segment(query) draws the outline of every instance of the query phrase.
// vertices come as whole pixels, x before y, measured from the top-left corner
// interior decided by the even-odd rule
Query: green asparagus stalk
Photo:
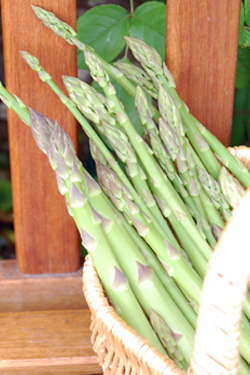
[[[187,108],[178,96],[175,90],[175,84],[172,76],[164,63],[161,70],[158,65],[155,74],[154,69],[154,64],[148,67],[149,70],[148,75],[152,80],[157,88],[163,82],[163,86],[167,89],[170,94],[178,100],[181,104],[180,112],[183,119],[184,124],[188,129],[188,135],[190,135],[192,139],[192,143],[197,152],[206,165],[210,167],[210,174],[216,178],[220,170],[218,164],[214,159],[213,154],[209,153],[207,158],[204,148],[200,150],[197,140],[192,136],[192,132],[200,137],[201,133],[202,136],[216,154],[228,164],[228,168],[246,188],[250,186],[250,176],[247,170],[240,164],[238,162],[220,142],[190,114],[187,112]],[[52,13],[35,6],[31,6],[38,18],[48,27],[52,29],[56,34],[65,39],[68,43],[76,45],[82,51],[93,49],[77,39],[77,33],[68,25],[60,20]],[[121,71],[116,70],[110,65],[103,60],[103,64],[106,64],[105,68],[112,77],[133,97],[135,96],[135,88],[125,76],[121,74]],[[152,106],[150,107],[154,112],[154,119],[158,121],[159,115],[158,111]],[[211,160],[211,164],[209,161],[209,156]]]
[[[144,202],[150,211],[152,215],[157,221],[159,225],[155,225],[162,235],[164,230],[168,237],[170,237],[172,242],[176,245],[176,240],[163,217],[148,187],[143,170],[141,168],[138,163],[137,158],[129,142],[127,137],[121,129],[120,125],[112,115],[108,111],[107,104],[112,107],[109,102],[94,89],[75,77],[64,77],[63,79],[67,90],[72,100],[83,113],[97,125],[100,132],[107,137],[108,141],[115,151],[117,155],[127,166],[127,173],[134,185],[139,195],[143,198]]]
[[[202,140],[201,134],[195,125],[193,119],[189,113],[187,108],[178,96],[175,90],[172,78],[165,64],[163,64],[160,56],[157,51],[142,41],[129,37],[125,37],[126,41],[134,56],[141,64],[157,87],[163,86],[166,91],[177,100],[181,117],[184,125],[187,129],[187,135],[199,156],[211,175],[215,178],[217,178],[220,170],[220,166],[214,155],[206,142]]]
[[[247,188],[250,186],[250,175],[247,168],[245,166],[239,159],[231,154],[220,142],[212,133],[196,120],[195,123],[205,141],[206,141],[217,156],[219,160],[227,169],[231,171],[236,178]]]
[[[121,225],[121,220],[130,237],[134,243],[129,245],[133,249],[135,243],[138,247],[149,265],[154,271],[157,276],[180,310],[189,322],[193,328],[195,328],[196,316],[172,278],[169,277],[161,264],[151,249],[138,234],[132,226],[128,224],[122,215],[115,208],[102,192],[99,186],[87,172],[83,170],[86,186],[86,195],[92,207],[108,219],[112,219],[114,228],[118,232],[120,232],[119,226]],[[123,255],[127,256],[127,250],[126,248]],[[121,237],[119,242],[123,242]],[[117,247],[121,250],[120,245]],[[117,221],[119,225],[115,225]]]
[[[61,194],[65,196],[67,203],[68,209],[74,220],[81,234],[83,244],[89,253],[97,270],[99,276],[111,301],[119,315],[132,327],[141,335],[146,338],[164,354],[166,354],[162,346],[154,334],[130,287],[128,281],[114,255],[104,232],[110,227],[105,221],[100,218],[89,203],[84,193],[84,176],[81,171],[82,167],[78,158],[76,157],[73,145],[68,136],[56,122],[52,130],[45,117],[31,110],[31,125],[34,130],[33,134],[38,145],[42,145],[41,150],[47,154],[50,164],[55,171],[59,190]]]
[[[240,200],[244,194],[245,192],[243,188],[239,182],[229,173],[225,167],[223,167],[219,175],[218,181],[222,192],[226,200],[233,210],[237,206]]]
[[[172,298],[174,297],[178,306],[187,318],[194,329],[195,325],[196,317],[179,289],[171,278],[169,278],[158,260],[155,256],[152,251],[133,229],[130,225],[125,226],[129,232],[133,234],[133,239],[136,240],[137,244],[143,250],[144,258],[147,253],[146,259],[150,259],[150,265],[154,265],[153,269],[158,276],[160,275],[161,282],[170,294]],[[33,111],[35,118],[32,129],[37,146],[45,153],[49,146],[49,142],[46,143],[46,147],[44,147],[44,139],[48,140],[54,125],[54,123],[43,115]],[[1,85],[0,90],[6,104],[17,112],[25,123],[30,127],[30,114],[26,107],[21,101],[21,100],[14,97]],[[100,192],[100,189],[93,179],[85,172],[85,177],[86,187],[88,192],[87,196],[92,206],[101,208],[105,206],[106,201],[102,195],[100,202],[97,198]],[[59,178],[57,178],[59,190],[64,193],[65,187]],[[68,207],[70,215],[72,215],[71,209]],[[45,128],[42,128],[41,124],[45,124]],[[38,121],[39,127],[35,128]],[[101,161],[105,162],[104,157]],[[99,159],[101,156],[103,154],[99,154]],[[125,225],[128,223],[122,221]],[[39,137],[41,133],[43,136]],[[70,142],[69,138],[67,142]],[[73,146],[71,143],[71,149]]]
[[[34,70],[38,73],[40,79],[48,84],[51,89],[57,94],[63,103],[72,113],[83,128],[88,137],[95,143],[101,152],[105,159],[124,184],[128,189],[132,195],[139,207],[149,216],[151,216],[151,213],[135,190],[125,174],[123,172],[116,161],[111,153],[86,120],[81,114],[78,110],[73,102],[66,96],[64,94],[54,82],[49,74],[43,70],[37,58],[25,51],[22,51],[21,54],[24,59],[31,67]]]
[[[121,71],[125,74],[125,76],[134,82],[140,87],[144,89],[149,95],[155,99],[158,99],[159,91],[155,86],[153,82],[147,73],[142,69],[138,67],[131,63],[117,62],[113,64]]]
[[[59,36],[66,40],[69,44],[74,45],[81,51],[85,54],[85,51],[92,51],[99,58],[100,58],[105,68],[109,75],[113,78],[133,97],[135,96],[135,89],[134,85],[130,82],[122,72],[113,66],[109,64],[98,55],[95,52],[91,47],[82,42],[78,39],[77,34],[69,25],[63,22],[59,19],[51,12],[45,10],[39,7],[33,5],[32,8],[37,17],[49,28],[55,32]],[[150,105],[152,110],[154,114],[154,118],[157,120],[159,116],[159,113],[153,105]]]
[[[49,129],[50,137],[44,135],[44,120],[42,123],[43,128],[38,137],[39,142],[44,141],[43,145],[52,166],[56,171],[58,183],[60,180],[60,188],[66,197],[71,212],[82,235],[83,242],[96,262],[96,256],[100,257],[99,251],[107,252],[107,245],[104,240],[105,238],[102,231],[106,234],[108,241],[112,248],[119,263],[114,264],[114,260],[110,262],[109,267],[102,273],[110,271],[112,278],[116,280],[118,290],[124,287],[124,281],[128,290],[127,279],[141,305],[148,316],[153,305],[157,312],[161,312],[171,328],[180,338],[178,342],[179,347],[187,361],[190,360],[192,351],[194,332],[192,328],[180,312],[162,285],[157,277],[148,265],[136,244],[126,231],[121,221],[114,217],[112,209],[106,205],[106,207],[96,207],[98,211],[89,205],[85,193],[88,177],[81,172],[81,167],[77,158],[72,149],[72,144],[69,140],[65,132],[56,123],[50,134],[51,127]],[[41,122],[41,115],[37,116],[32,110],[31,115],[31,123],[34,127],[37,133]],[[98,195],[97,186],[92,186],[88,184],[88,194]],[[104,216],[99,212],[106,208]],[[117,271],[120,263],[121,269]],[[110,287],[111,280],[108,286],[108,291]],[[100,243],[100,251],[97,250]],[[110,260],[108,255],[106,261]],[[94,255],[95,251],[99,255]],[[115,269],[115,275],[112,269]],[[119,284],[122,279],[122,285]],[[114,304],[114,296],[112,301]]]
[[[21,99],[17,97],[10,94],[3,85],[1,81],[0,84],[0,98],[7,107],[13,109],[19,117],[26,125],[30,127],[30,120],[29,111],[21,100]]]
[[[152,309],[150,315],[150,319],[151,323],[158,335],[163,345],[166,349],[170,358],[172,358],[178,366],[187,369],[188,365],[185,360],[179,348],[178,342],[181,337],[180,336],[173,333],[171,329],[160,315]]]
[[[213,178],[208,172],[203,169],[199,168],[197,168],[199,179],[205,191],[208,195],[213,203],[220,211],[226,221],[228,221],[231,216],[231,211],[228,204],[225,199],[224,195],[222,193],[219,185],[217,181],[213,179]]]
[[[198,246],[206,258],[209,259],[211,252],[211,248],[200,234],[195,225],[186,207],[180,197],[175,191],[170,183],[159,168],[152,156],[152,151],[139,135],[137,133],[116,96],[115,90],[109,81],[109,77],[101,65],[101,61],[97,59],[95,55],[88,51],[86,51],[85,56],[87,65],[89,66],[93,79],[97,80],[99,84],[103,89],[109,100],[113,102],[117,117],[120,123],[128,137],[133,147],[136,151],[143,165],[155,187],[164,196],[166,201],[168,201],[170,208],[177,218],[179,213],[184,214],[186,219],[181,221],[180,224],[184,226],[186,231],[189,231],[192,235],[194,243]]]
[[[148,217],[140,211],[137,205],[133,202],[128,194],[115,174],[105,166],[104,166],[97,162],[97,174],[100,186],[109,197],[118,210],[125,213],[126,217],[130,223],[132,223],[141,237],[143,237],[148,244],[154,251],[162,262],[164,267],[167,271],[176,281],[194,300],[199,301],[201,282],[198,276],[190,267],[181,255],[181,249],[176,249],[168,242],[156,231]]]
[[[59,173],[59,170],[62,177],[63,175],[66,179],[67,173],[67,168],[65,168],[65,162],[64,164],[59,161],[61,159],[57,156],[55,160],[55,153],[53,154],[52,148],[50,151],[49,159],[53,167],[54,166],[55,168],[56,163],[60,163],[57,165],[58,171]],[[248,335],[244,331],[241,347],[243,347],[245,356],[249,360],[247,353],[247,347],[246,342],[250,340],[249,339]],[[58,184],[60,191],[67,195],[68,191],[65,192],[65,184],[62,184],[62,179],[59,174],[59,178],[57,178]],[[78,204],[79,199],[79,195],[78,193],[76,194],[77,198],[73,198],[74,203],[72,204]],[[85,239],[89,240],[93,242],[88,235],[84,237],[86,238]],[[72,209],[73,208],[69,207],[69,210],[72,215]],[[70,156],[70,150],[69,152],[70,147],[66,147],[69,153]],[[74,174],[79,175],[76,173],[76,168],[74,168]],[[93,219],[93,211],[91,211],[92,217]],[[66,185],[66,189],[68,189],[69,191],[69,189]],[[58,143],[58,138],[57,141]],[[76,178],[78,177],[73,177]]]

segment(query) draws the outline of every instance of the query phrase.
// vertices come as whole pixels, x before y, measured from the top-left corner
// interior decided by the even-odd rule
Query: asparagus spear
[[[209,196],[211,200],[214,204],[220,211],[226,221],[228,221],[231,216],[231,212],[229,207],[226,201],[224,196],[221,191],[220,187],[216,180],[214,180],[212,176],[210,176],[208,172],[201,168],[197,168],[199,179],[204,189]]]
[[[83,241],[95,262],[100,262],[105,257],[105,263],[97,263],[97,271],[101,264],[105,266],[105,270],[101,271],[101,275],[106,273],[106,280],[102,283],[107,285],[107,291],[113,303],[118,303],[115,298],[113,288],[123,295],[124,289],[128,292],[128,284],[126,280],[128,278],[130,284],[144,310],[149,316],[152,305],[158,312],[162,311],[164,318],[170,326],[181,338],[178,343],[181,350],[187,361],[189,361],[192,353],[194,331],[182,315],[154,273],[149,267],[139,249],[128,234],[121,221],[112,217],[112,208],[98,206],[98,213],[89,205],[85,193],[88,177],[82,174],[80,163],[75,154],[73,147],[66,134],[56,122],[52,130],[49,125],[46,132],[44,122],[47,126],[47,120],[31,110],[31,123],[34,130],[33,134],[37,139],[37,144],[42,144],[42,149],[48,156],[51,166],[56,172],[61,193],[65,195],[72,215],[81,233]],[[119,263],[115,263],[107,253],[109,241]],[[102,216],[99,211],[106,208],[107,217]],[[107,283],[107,272],[110,273],[111,280]],[[92,192],[88,183],[88,194],[93,194],[93,185]],[[99,194],[95,186],[94,195]],[[104,232],[109,240],[105,242]],[[110,262],[107,268],[106,262]]]
[[[138,67],[131,63],[117,62],[113,64],[121,71],[125,74],[125,76],[134,82],[145,90],[149,95],[155,99],[158,99],[159,91],[155,86],[149,75],[142,69]]]
[[[98,55],[95,52],[91,47],[82,42],[78,39],[77,34],[69,25],[63,22],[59,19],[51,12],[45,10],[39,7],[32,5],[32,8],[37,17],[44,23],[44,25],[51,29],[59,36],[66,40],[69,44],[74,45],[81,51],[85,54],[85,51],[92,51],[99,58],[100,58],[106,69],[109,75],[113,78],[134,98],[135,93],[135,89],[134,85],[130,82],[122,72],[113,66],[109,64]],[[154,114],[154,118],[157,120],[159,116],[158,112],[154,106],[150,104],[152,110]]]
[[[143,199],[146,205],[152,214],[151,218],[155,218],[159,225],[155,225],[162,235],[164,230],[169,238],[170,237],[172,242],[176,245],[176,240],[163,217],[148,187],[145,174],[139,165],[137,158],[127,138],[116,119],[109,113],[108,109],[113,111],[112,103],[108,101],[101,95],[96,92],[97,91],[80,80],[73,77],[64,77],[64,83],[71,98],[81,111],[98,126],[101,133],[106,136],[109,142],[115,151],[117,155],[127,166],[127,173],[134,185],[138,193]]]
[[[241,347],[243,351],[244,349],[244,354],[249,361],[249,359],[247,353],[248,353],[247,349],[246,342],[249,341],[249,338],[247,333],[241,330],[243,333],[243,337]],[[60,178],[58,178],[58,185],[60,190],[65,193],[65,184],[60,183],[62,182]],[[65,166],[64,164],[59,162],[58,169],[59,170],[60,168],[60,173],[62,174],[67,173],[64,168]],[[50,155],[50,161],[52,164],[52,166],[54,161],[55,164],[55,160],[53,161],[53,151]],[[20,109],[20,105],[18,109],[19,111]],[[72,210],[70,210],[71,212],[72,214]],[[77,198],[76,202],[78,200]],[[58,161],[57,159],[56,162]],[[68,148],[69,150],[69,147]],[[66,187],[67,189],[67,186]],[[78,197],[79,199],[79,196]]]
[[[172,76],[164,63],[162,70],[160,68],[160,77],[158,76],[159,70],[159,66],[157,66],[156,73],[153,73],[154,67],[154,63],[148,73],[157,88],[159,83],[164,83],[164,87],[168,90],[170,94],[178,100],[182,104],[180,111],[184,124],[188,129],[188,134],[192,137],[192,142],[197,152],[206,165],[210,166],[210,173],[214,177],[218,176],[220,168],[214,159],[213,154],[209,153],[210,154],[207,158],[204,152],[207,150],[200,151],[199,145],[196,139],[192,136],[192,132],[196,133],[200,138],[201,133],[205,140],[217,155],[228,164],[228,168],[238,179],[245,187],[250,186],[250,176],[248,172],[228,151],[216,138],[190,114],[188,113],[188,109],[178,96],[175,90],[175,84]],[[82,51],[93,49],[78,40],[76,32],[68,25],[60,20],[52,13],[35,6],[31,6],[38,18],[48,27],[52,29],[56,34],[63,38],[68,42],[75,45]],[[133,97],[135,96],[135,88],[131,83],[122,73],[108,64],[103,59],[103,64],[107,64],[106,69],[111,76]],[[151,109],[154,111],[154,119],[157,121],[159,117],[158,111],[150,104]],[[209,156],[214,166],[210,165],[209,158]],[[211,172],[214,168],[214,174]]]
[[[89,66],[93,79],[97,80],[99,84],[103,89],[109,100],[113,102],[117,117],[120,123],[127,135],[133,147],[136,151],[143,165],[155,187],[164,197],[173,213],[178,217],[178,212],[183,213],[188,220],[182,220],[181,225],[183,225],[188,232],[192,233],[194,243],[198,246],[206,258],[207,259],[210,257],[211,249],[207,242],[202,238],[193,221],[183,202],[173,188],[171,184],[163,173],[159,168],[152,156],[152,151],[139,135],[137,133],[127,116],[121,104],[117,98],[114,87],[110,83],[108,75],[103,68],[99,59],[89,51],[86,51],[85,56],[87,65]]]
[[[188,365],[185,360],[179,348],[178,342],[181,337],[181,336],[175,334],[160,315],[152,309],[150,315],[150,319],[151,323],[158,335],[163,345],[166,349],[170,358],[172,358],[178,366],[187,369]]]
[[[45,117],[31,109],[31,125],[36,142],[42,151],[47,154],[50,164],[55,171],[59,190],[61,194],[65,196],[70,214],[72,215],[81,235],[83,243],[90,255],[97,270],[99,276],[112,303],[121,317],[142,336],[146,338],[164,354],[166,353],[154,333],[138,303],[122,270],[113,253],[102,228],[105,224],[91,207],[84,193],[84,176],[81,171],[82,166],[78,158],[76,157],[72,142],[68,136],[62,129],[56,121],[52,130]]]
[[[250,186],[250,175],[248,170],[242,162],[236,157],[231,154],[220,142],[212,133],[196,120],[194,119],[195,124],[204,139],[215,153],[220,162],[228,169],[232,172],[235,177],[247,188]]]
[[[16,96],[11,95],[6,89],[3,85],[1,81],[0,83],[0,98],[3,102],[8,108],[12,108],[23,122],[30,127],[30,120],[29,111],[21,100],[21,99]]]
[[[202,139],[201,135],[189,113],[187,108],[179,98],[175,90],[172,78],[165,64],[163,64],[160,56],[157,51],[140,40],[129,37],[125,37],[126,41],[134,56],[141,64],[151,78],[154,83],[158,88],[162,85],[168,93],[176,99],[179,105],[179,111],[184,125],[187,129],[187,135],[199,156],[210,173],[214,178],[218,177],[220,166],[209,147]]]
[[[119,177],[124,184],[129,190],[138,205],[147,215],[152,216],[149,210],[146,206],[129,181],[127,177],[121,169],[111,153],[107,148],[99,137],[86,120],[81,114],[76,107],[72,101],[66,96],[64,94],[54,82],[49,74],[43,70],[37,58],[25,51],[22,51],[21,54],[25,61],[30,65],[33,70],[37,71],[40,79],[48,84],[53,91],[58,95],[63,103],[72,113],[83,128],[88,137],[95,143],[101,152],[105,159],[111,167]]]
[[[218,181],[223,194],[226,200],[233,210],[238,204],[243,195],[244,195],[245,191],[238,181],[229,173],[225,167],[223,167],[219,175]]]

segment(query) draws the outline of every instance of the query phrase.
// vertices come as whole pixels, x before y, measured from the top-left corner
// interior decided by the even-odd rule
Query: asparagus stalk
[[[144,310],[149,315],[153,305],[157,312],[161,312],[171,328],[179,336],[178,345],[186,360],[190,361],[193,344],[194,331],[178,309],[154,273],[148,265],[139,249],[128,234],[121,221],[111,217],[113,212],[110,207],[97,207],[98,211],[94,210],[88,202],[85,193],[85,188],[88,182],[88,194],[99,194],[96,186],[90,185],[87,176],[82,174],[80,163],[75,154],[72,145],[66,134],[57,123],[51,130],[50,126],[44,138],[45,119],[41,120],[41,116],[31,111],[31,123],[35,130],[34,134],[39,143],[43,142],[43,149],[48,155],[51,165],[56,172],[60,190],[66,197],[70,210],[81,233],[83,242],[95,262],[105,259],[105,263],[100,263],[106,267],[100,273],[106,275],[106,279],[103,283],[107,285],[107,292],[112,295],[114,289],[121,293],[128,290],[127,278],[136,296]],[[108,254],[108,244],[110,244],[119,263],[115,263]],[[101,215],[99,211],[106,208],[107,217]],[[117,301],[117,296],[112,296],[112,302]],[[107,283],[107,271],[111,278]],[[39,132],[39,124],[43,129]],[[107,241],[103,232],[107,235]],[[137,313],[136,308],[133,313]],[[109,291],[111,285],[112,291]]]
[[[148,74],[157,90],[158,85],[163,82],[164,86],[170,94],[178,100],[181,104],[180,112],[183,119],[184,124],[188,129],[188,136],[191,136],[191,141],[200,157],[208,167],[211,175],[216,178],[218,175],[220,169],[212,154],[209,152],[207,157],[204,149],[200,149],[199,145],[196,139],[192,136],[192,132],[197,134],[199,138],[201,134],[214,152],[223,160],[228,164],[228,168],[246,188],[250,186],[250,175],[246,169],[241,164],[239,165],[237,158],[234,158],[224,146],[203,126],[190,114],[188,113],[188,109],[178,96],[175,90],[175,83],[171,74],[164,63],[163,68],[159,69],[156,62],[156,72],[154,72],[154,60],[152,65],[148,67]],[[36,6],[32,6],[33,9],[38,18],[48,27],[52,29],[56,34],[65,39],[68,43],[73,44],[83,51],[88,50],[92,50],[92,48],[81,42],[77,38],[77,33],[68,25],[57,18],[54,14]],[[103,60],[102,60],[108,73],[133,97],[135,96],[135,88],[127,78],[122,74],[121,70],[114,70],[114,68]],[[150,104],[151,110],[154,110],[154,119],[157,121],[159,117],[158,111]],[[151,48],[152,55],[154,55],[155,50]],[[138,55],[138,59],[140,59],[141,55]],[[211,159],[211,164],[209,161],[209,156]],[[144,42],[139,41],[140,44]]]
[[[103,89],[109,100],[113,102],[117,117],[120,123],[128,137],[133,147],[136,151],[143,165],[155,187],[162,194],[166,201],[168,201],[169,207],[176,216],[177,218],[179,212],[185,215],[186,219],[181,221],[180,224],[184,226],[186,230],[192,233],[194,243],[198,246],[206,258],[208,260],[211,254],[211,249],[210,247],[200,234],[191,218],[191,216],[183,202],[173,188],[171,184],[163,173],[159,168],[152,156],[152,151],[139,135],[137,133],[127,116],[121,104],[117,98],[114,87],[110,84],[109,77],[101,65],[101,61],[97,59],[95,55],[88,51],[86,51],[85,56],[87,65],[89,66],[93,79],[97,80],[99,84]]]
[[[213,179],[213,177],[209,175],[209,173],[203,169],[199,168],[197,168],[199,179],[205,191],[208,195],[213,203],[220,211],[226,221],[228,221],[231,216],[231,212],[229,206],[226,201],[224,196],[221,191],[220,187],[217,181]]]
[[[151,217],[151,213],[135,190],[125,174],[123,172],[116,161],[111,153],[86,120],[81,114],[76,107],[72,101],[66,96],[64,94],[54,82],[49,74],[43,70],[37,58],[25,51],[22,51],[21,54],[24,59],[30,66],[33,70],[37,71],[40,79],[48,84],[51,89],[57,94],[63,103],[72,113],[83,128],[88,137],[95,143],[102,154],[111,167],[131,193],[135,201],[138,205],[147,215]]]
[[[158,224],[154,223],[161,234],[165,232],[172,242],[176,245],[176,240],[163,217],[151,193],[145,180],[146,176],[138,163],[137,158],[129,142],[127,137],[121,129],[119,124],[109,111],[113,112],[112,104],[101,95],[97,93],[97,91],[80,80],[73,77],[64,77],[63,79],[67,90],[72,100],[83,113],[97,125],[101,133],[106,136],[109,142],[115,151],[117,155],[127,166],[127,173],[134,185],[139,195],[143,198],[144,202],[152,214],[151,218],[155,218]]]
[[[127,222],[123,220],[123,224],[125,225],[127,230],[140,248],[141,248],[144,255],[153,269],[160,279],[162,283],[180,309],[187,318],[193,328],[195,327],[196,317],[179,288],[177,287],[172,278],[168,277],[162,266],[152,251]],[[34,119],[32,129],[37,146],[45,153],[49,145],[49,141],[44,147],[44,139],[48,140],[54,126],[54,123],[43,115],[33,111],[34,115]],[[95,182],[88,174],[86,170],[82,166],[82,172],[85,177],[86,188],[87,190],[86,195],[91,204],[95,208],[104,208],[107,203],[103,195],[99,196],[101,191],[99,187]],[[20,118],[30,127],[30,114],[26,106],[22,103],[20,99],[14,97],[1,85],[0,87],[2,98],[7,105],[20,115]],[[58,177],[58,188],[63,192],[65,188]],[[68,207],[70,215],[72,215],[71,209]],[[41,123],[46,126],[42,128]],[[102,154],[99,153],[99,160]],[[104,157],[101,161],[105,162]],[[41,133],[43,137],[39,137]],[[73,148],[72,143],[70,148]],[[39,126],[36,125],[38,121]],[[112,212],[112,213],[114,217],[114,212]]]
[[[159,91],[156,87],[148,74],[142,69],[138,67],[131,63],[117,62],[113,64],[121,71],[125,74],[125,76],[134,82],[140,87],[142,87],[149,95],[155,99],[158,99]]]
[[[218,180],[220,187],[225,198],[229,205],[234,209],[238,204],[245,192],[243,188],[239,182],[229,173],[225,167],[224,166],[221,170]]]
[[[195,124],[205,141],[206,141],[217,156],[219,160],[227,169],[231,171],[236,178],[247,188],[250,186],[250,175],[248,170],[242,162],[236,157],[231,154],[220,142],[212,133],[196,120],[195,119]]]
[[[179,106],[179,111],[184,125],[187,129],[187,135],[199,156],[205,165],[211,175],[215,178],[217,178],[220,170],[220,166],[207,144],[203,141],[200,133],[193,121],[193,119],[189,113],[187,108],[178,96],[175,90],[172,77],[165,64],[163,64],[160,56],[157,51],[142,41],[129,37],[125,37],[126,41],[134,56],[141,64],[151,78],[154,83],[158,88],[162,85],[168,93],[174,97],[177,101]]]
[[[134,85],[130,82],[122,72],[113,66],[109,64],[98,55],[96,53],[92,48],[78,39],[77,34],[69,25],[63,22],[59,19],[51,12],[49,12],[39,7],[33,5],[32,8],[37,17],[49,28],[55,32],[59,36],[66,40],[69,44],[74,45],[81,51],[85,54],[85,51],[92,51],[99,58],[100,58],[105,68],[109,75],[113,78],[133,97],[135,96],[135,89]],[[159,114],[155,107],[151,103],[150,105],[152,110],[154,114],[154,118],[157,120],[159,118]]]
[[[174,333],[173,333],[171,329],[160,315],[152,309],[150,315],[150,319],[151,323],[158,335],[163,345],[166,349],[170,358],[172,358],[179,367],[181,366],[182,368],[187,369],[188,365],[185,360],[179,348],[178,342],[180,337]]]
[[[249,360],[248,355],[247,347],[246,342],[249,341],[248,333],[244,332],[241,347],[244,352],[245,357]],[[60,191],[64,193],[65,195],[68,191],[65,192],[65,184],[62,184],[62,177],[61,179],[59,175],[59,178],[57,178],[58,184]],[[63,163],[59,162],[58,167],[58,172],[60,169],[60,174],[62,174],[67,173],[64,168],[65,166]],[[55,163],[58,162],[59,158],[55,161],[53,152],[51,152],[49,156],[49,161],[50,159],[51,164],[55,166]],[[79,197],[78,193],[77,196],[76,202],[78,201]],[[69,210],[71,213],[72,215],[72,210],[69,206]],[[70,148],[71,147],[67,147],[68,151]],[[89,236],[87,236],[87,239],[89,239]],[[66,188],[68,189],[67,185]],[[20,109],[19,107],[18,111]],[[86,235],[85,238],[86,240]]]
[[[0,84],[0,98],[3,102],[8,108],[12,108],[23,122],[28,126],[30,127],[30,120],[29,111],[21,100],[21,99],[16,96],[11,95],[6,89],[3,85],[1,81]]]
[[[194,312],[172,278],[169,277],[160,262],[151,249],[138,234],[132,226],[128,224],[124,217],[119,213],[103,193],[99,186],[87,173],[82,167],[86,185],[86,195],[92,207],[105,217],[112,220],[114,228],[117,232],[120,232],[121,221],[133,242],[132,247],[136,244],[140,250],[149,265],[153,270],[171,297],[193,328],[195,328],[196,318]],[[126,248],[123,255],[127,256],[127,250]],[[123,242],[121,237],[119,242]],[[118,247],[120,249],[120,243]]]
[[[138,207],[131,199],[115,174],[106,167],[97,162],[97,174],[100,186],[109,197],[118,210],[125,213],[129,223],[132,223],[141,237],[143,237],[148,244],[158,256],[167,272],[175,279],[177,283],[181,285],[194,300],[199,301],[201,282],[197,275],[190,267],[181,255],[180,249],[176,249],[168,242],[156,231],[148,217],[144,213],[140,211]]]
[[[104,233],[107,228],[105,221],[98,216],[89,203],[84,193],[84,176],[81,171],[82,166],[78,158],[76,157],[73,145],[68,136],[62,129],[56,121],[52,130],[45,117],[32,110],[31,109],[31,125],[37,145],[41,145],[41,150],[47,154],[50,164],[55,171],[59,190],[61,194],[65,196],[69,212],[72,215],[81,235],[83,244],[89,252],[100,278],[111,301],[119,315],[132,327],[141,335],[146,338],[164,354],[166,353],[154,333],[138,303],[122,270],[120,265],[113,254],[111,247]]]

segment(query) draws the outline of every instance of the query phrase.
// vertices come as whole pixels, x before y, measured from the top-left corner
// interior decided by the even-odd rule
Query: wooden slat
[[[39,374],[101,374],[102,371],[98,364],[96,355],[93,352],[90,343],[90,331],[89,331],[90,319],[89,310],[86,309],[82,310],[50,311],[7,313],[0,313],[0,374],[26,374],[24,375]]]
[[[32,137],[30,129],[23,124],[10,109],[8,115],[9,137],[14,213],[17,258],[20,271],[24,273],[55,273],[74,272],[78,270],[80,266],[79,244],[78,235],[72,219],[68,216],[65,206],[64,198],[58,194],[55,175],[48,163],[47,158],[37,147]],[[40,81],[36,73],[29,68],[20,55],[19,50],[25,50],[36,56],[42,65],[59,85],[63,90],[62,75],[76,75],[76,53],[75,48],[57,36],[42,23],[34,14],[31,8],[31,4],[41,6],[55,13],[63,20],[75,27],[76,23],[76,0],[39,0],[35,1],[27,0],[1,0],[6,85],[9,91],[18,96],[28,105],[52,119],[58,121],[70,135],[75,144],[77,143],[77,130],[76,121],[48,86]]]
[[[241,0],[167,0],[166,62],[176,81],[178,93],[190,108],[191,113],[226,145],[230,144],[236,65],[240,9]]]
[[[82,269],[75,273],[59,274],[28,275],[22,274],[18,271],[17,264],[15,260],[0,261],[0,312],[34,311],[54,310],[73,309],[82,309],[87,307],[83,292],[82,291]]]

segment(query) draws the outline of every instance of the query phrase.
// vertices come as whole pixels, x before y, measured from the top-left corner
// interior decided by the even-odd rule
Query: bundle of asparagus
[[[69,98],[56,86],[51,77],[41,66],[38,60],[27,52],[21,52],[24,59],[38,74],[41,80],[47,83],[81,124],[89,138],[92,157],[95,161],[99,185],[86,171],[77,157],[71,140],[59,125],[25,105],[19,98],[12,96],[1,84],[0,89],[1,98],[8,107],[12,108],[31,129],[37,145],[48,157],[49,163],[55,171],[59,191],[65,198],[69,213],[73,218],[80,232],[83,244],[89,252],[110,301],[116,312],[143,337],[147,339],[163,353],[169,356],[182,368],[187,369],[192,352],[197,310],[201,295],[202,281],[206,273],[207,263],[227,220],[244,192],[243,186],[250,187],[250,175],[244,165],[230,154],[222,144],[190,114],[188,108],[176,94],[174,79],[157,52],[142,41],[127,37],[126,41],[141,68],[132,64],[116,63],[116,67],[110,65],[103,60],[89,47],[80,42],[75,31],[51,13],[37,7],[32,8],[43,23],[69,42],[82,50],[91,75],[104,91],[102,95],[93,88],[75,77],[63,77],[63,81],[69,94]],[[240,374],[250,374],[250,298],[249,293],[246,298],[242,317],[240,350],[241,356]],[[119,82],[134,98],[136,108],[146,137],[138,134],[123,107],[110,80],[110,76]],[[158,109],[149,102],[146,93],[158,101]],[[92,122],[92,127],[85,118]]]

